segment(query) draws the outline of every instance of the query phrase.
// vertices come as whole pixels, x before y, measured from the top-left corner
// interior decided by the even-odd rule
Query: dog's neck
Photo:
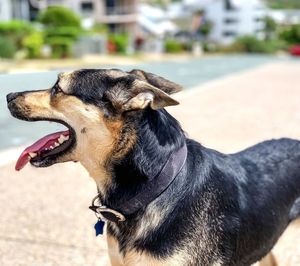
[[[185,142],[185,136],[178,122],[165,110],[155,111],[151,110],[147,110],[137,122],[136,125],[137,138],[134,146],[122,160],[115,162],[111,165],[112,181],[106,190],[102,200],[109,206],[116,206],[120,202],[125,201],[137,194],[139,191],[148,180],[157,176],[166,162],[171,153],[183,146]]]

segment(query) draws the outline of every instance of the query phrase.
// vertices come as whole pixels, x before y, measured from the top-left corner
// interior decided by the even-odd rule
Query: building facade
[[[29,1],[27,0],[1,0],[0,3],[0,21],[7,21],[12,19],[29,20],[30,18],[30,14]]]
[[[29,0],[34,7],[38,9],[43,9],[49,6],[53,6],[57,5],[64,6],[71,9],[81,16],[85,20],[91,19],[92,23],[107,24],[111,32],[133,31],[135,30],[138,18],[137,11],[137,0]]]
[[[205,19],[211,21],[213,25],[209,38],[213,41],[223,44],[231,44],[237,37],[245,35],[254,35],[259,38],[263,38],[263,28],[264,26],[263,19],[267,14],[267,9],[263,2],[259,0],[196,0],[198,1],[187,0],[186,4],[195,11],[199,10],[203,10],[205,15]]]

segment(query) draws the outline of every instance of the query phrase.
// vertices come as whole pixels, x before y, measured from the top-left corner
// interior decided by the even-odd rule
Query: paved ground
[[[9,163],[0,167],[0,207],[1,211],[0,222],[0,265],[107,265],[107,261],[104,238],[95,238],[93,228],[95,217],[87,208],[96,190],[95,186],[84,170],[77,164],[72,163],[61,165],[57,165],[47,169],[36,169],[29,167],[18,173],[13,171],[13,164]],[[177,96],[183,102],[180,106],[169,109],[181,122],[183,126],[190,136],[199,140],[205,145],[227,152],[237,151],[262,140],[287,136],[300,139],[300,64],[292,62],[280,62],[271,64],[208,84]],[[300,265],[300,232],[296,223],[283,238],[280,242],[290,244],[285,248],[279,244],[274,251],[281,266]],[[0,157],[7,157],[2,153]]]

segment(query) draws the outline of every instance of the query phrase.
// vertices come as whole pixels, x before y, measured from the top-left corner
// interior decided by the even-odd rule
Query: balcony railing
[[[125,6],[108,7],[106,9],[106,15],[110,16],[119,15],[128,15],[136,13],[136,6],[132,5],[123,5]]]

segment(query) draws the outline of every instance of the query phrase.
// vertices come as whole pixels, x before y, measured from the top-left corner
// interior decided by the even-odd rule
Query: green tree
[[[269,7],[277,9],[300,9],[300,1],[298,0],[266,0],[266,4],[267,3]]]
[[[0,58],[13,58],[15,54],[17,49],[15,43],[11,40],[5,37],[0,36]]]
[[[38,20],[44,25],[45,31],[45,43],[50,45],[53,53],[52,56],[56,58],[69,57],[72,52],[72,47],[77,38],[81,32],[81,27],[80,18],[72,11],[66,8],[57,6],[53,6],[46,9],[39,14]]]
[[[268,16],[267,16],[263,18],[264,26],[265,40],[268,41],[274,38],[277,29],[277,25],[274,19]]]
[[[24,38],[33,32],[34,30],[31,24],[27,22],[16,20],[11,20],[13,21],[5,22],[1,22],[0,25],[0,36],[8,39],[12,42],[14,43],[14,47],[17,49],[21,49],[22,47],[22,43]]]
[[[80,18],[74,12],[69,9],[59,6],[51,6],[46,9],[39,14],[38,19],[39,21],[47,27],[71,27],[80,28],[81,23],[80,22]]]
[[[290,25],[292,26],[287,26],[282,29],[279,35],[281,37],[279,38],[283,40],[286,42],[291,45],[298,44],[300,43],[300,25]]]

